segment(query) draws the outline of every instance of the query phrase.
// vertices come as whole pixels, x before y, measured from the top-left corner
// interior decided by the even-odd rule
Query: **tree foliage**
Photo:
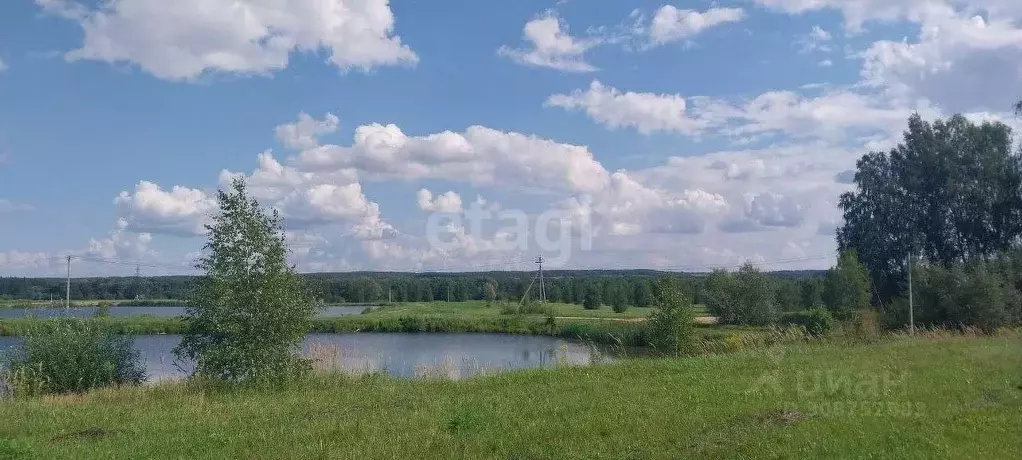
[[[718,317],[719,322],[725,324],[768,325],[777,322],[779,312],[775,302],[776,294],[773,280],[750,263],[746,263],[736,272],[730,273],[725,270],[716,270],[707,278],[705,285],[706,305],[711,314]]]
[[[278,381],[295,375],[308,367],[308,363],[297,356],[297,349],[307,330],[314,311],[314,301],[304,288],[294,269],[287,264],[287,252],[281,220],[275,211],[268,215],[261,209],[258,202],[248,196],[244,181],[234,180],[232,192],[218,191],[219,212],[207,227],[208,240],[204,248],[206,254],[198,265],[206,274],[199,280],[195,294],[188,307],[187,333],[174,352],[180,357],[196,361],[196,375],[226,381]]]
[[[836,232],[840,250],[854,249],[867,269],[881,299],[888,299],[904,292],[906,257],[911,252],[919,255],[923,260],[947,267],[974,258],[986,258],[1005,250],[1022,235],[1022,166],[1019,155],[1013,151],[1011,129],[1002,123],[975,124],[960,115],[928,124],[917,114],[910,117],[902,143],[888,152],[870,152],[858,160],[854,178],[855,190],[842,195],[839,204],[844,216],[844,225]]]
[[[583,307],[588,310],[595,310],[600,308],[601,304],[600,291],[598,287],[594,286],[589,286],[585,293],[583,303]]]
[[[647,321],[648,335],[651,347],[661,353],[673,355],[689,354],[694,352],[695,342],[693,327],[693,312],[691,299],[683,293],[676,279],[669,277],[663,277],[653,285],[653,303],[654,309]]]
[[[865,267],[860,263],[854,250],[846,250],[840,254],[836,266],[828,271],[825,281],[823,298],[827,307],[836,319],[843,320],[852,319],[856,311],[863,310],[870,307],[870,298],[869,279]]]

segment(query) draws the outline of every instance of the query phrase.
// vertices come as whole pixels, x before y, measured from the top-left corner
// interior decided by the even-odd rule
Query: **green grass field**
[[[462,381],[405,381],[380,376],[362,377],[323,376],[286,390],[210,390],[179,383],[146,388],[107,389],[80,396],[61,396],[0,402],[0,458],[747,458],[1022,458],[1022,338],[1017,331],[994,337],[939,336],[932,338],[896,338],[872,345],[809,344],[745,351],[732,354],[666,359],[635,359],[587,368],[568,367],[501,374]]]
[[[462,317],[495,317],[502,316],[499,306],[489,306],[483,301],[451,302],[422,302],[404,303],[388,306],[374,308],[372,312],[365,315],[371,317],[403,316],[408,315],[441,315],[447,317],[457,316]],[[623,319],[634,318],[646,318],[653,309],[632,307],[621,313],[616,313],[607,306],[597,310],[585,310],[581,305],[550,302],[549,306],[557,317],[615,318]]]

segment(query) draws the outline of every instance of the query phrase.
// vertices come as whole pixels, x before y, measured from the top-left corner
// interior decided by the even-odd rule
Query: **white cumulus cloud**
[[[113,63],[128,62],[159,78],[173,80],[190,80],[210,72],[246,74],[267,74],[287,67],[290,54],[297,51],[325,51],[331,64],[342,70],[357,69],[368,70],[380,66],[417,63],[419,57],[394,33],[395,19],[387,0],[293,0],[284,2],[259,0],[109,0],[94,9],[70,0],[35,0],[44,10],[78,23],[85,35],[81,47],[65,54],[68,60],[93,60]]]
[[[527,43],[526,48],[512,48],[506,45],[498,48],[498,54],[509,58],[520,64],[539,67],[544,67],[567,72],[591,72],[598,69],[585,61],[584,52],[602,43],[601,39],[593,37],[585,38],[574,37],[568,32],[567,27],[557,15],[551,12],[547,12],[543,15],[527,22],[523,30],[523,38]]]
[[[741,21],[746,16],[742,8],[710,8],[704,12],[688,9],[680,9],[671,5],[664,5],[655,13],[649,28],[650,40],[655,44],[665,44],[690,38],[703,32],[708,29],[722,25]]]

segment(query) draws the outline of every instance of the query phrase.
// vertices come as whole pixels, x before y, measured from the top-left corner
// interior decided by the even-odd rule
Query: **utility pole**
[[[71,263],[71,257],[69,254],[66,259],[67,261],[67,269],[66,292],[66,309],[69,310],[70,306],[70,285]]]
[[[543,265],[542,265],[544,261],[542,256],[537,256],[536,262],[539,267],[539,271],[538,276],[539,274],[540,290],[540,302],[543,303],[546,301],[545,292],[545,287],[543,277]]]
[[[906,259],[907,264],[908,278],[908,290],[910,333],[914,335],[915,328],[914,327],[914,312],[913,303],[912,280],[912,276],[911,272],[912,268],[912,254],[911,249]]]
[[[142,284],[140,277],[140,265],[137,263],[135,273],[135,300],[143,298],[141,291]]]

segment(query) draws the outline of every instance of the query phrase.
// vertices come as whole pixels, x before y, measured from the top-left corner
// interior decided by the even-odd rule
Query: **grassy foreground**
[[[1017,331],[994,337],[960,337],[902,338],[874,345],[811,344],[679,359],[638,359],[587,368],[541,369],[459,381],[402,381],[380,376],[363,377],[321,376],[308,383],[278,392],[254,390],[210,390],[184,384],[97,391],[89,394],[0,402],[0,457],[37,458],[736,458],[1022,458],[1022,341]]]

